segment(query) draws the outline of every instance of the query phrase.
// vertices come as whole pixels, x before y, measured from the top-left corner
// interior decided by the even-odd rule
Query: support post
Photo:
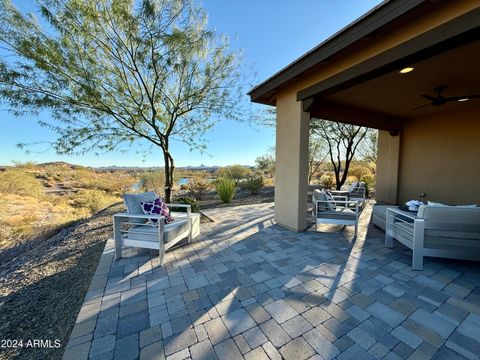
[[[310,114],[303,110],[302,102],[296,100],[295,92],[285,93],[277,95],[276,142],[275,192],[275,219],[278,224],[295,231],[304,231],[306,227],[308,182],[308,155]]]

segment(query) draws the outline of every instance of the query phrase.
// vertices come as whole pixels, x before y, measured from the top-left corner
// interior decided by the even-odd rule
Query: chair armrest
[[[352,210],[352,207],[355,207],[355,213],[358,214],[359,212],[360,205],[361,201],[357,200],[338,200],[333,201],[323,200],[314,200],[314,205],[316,209],[318,203],[327,203],[337,205],[342,204],[344,204],[339,206],[339,207]]]
[[[191,205],[189,204],[171,203],[167,203],[165,204],[169,207],[177,207],[188,208],[186,209],[191,208]]]
[[[168,204],[165,204],[170,207],[175,207],[186,208],[187,210],[187,219],[190,224],[191,224],[191,205],[189,204],[181,204],[172,203]]]
[[[387,214],[388,216],[388,212],[392,212],[402,216],[408,218],[412,220],[416,220],[419,219],[419,218],[415,216],[401,211],[396,209],[388,208],[387,209]],[[401,219],[400,219],[400,220],[404,221]]]

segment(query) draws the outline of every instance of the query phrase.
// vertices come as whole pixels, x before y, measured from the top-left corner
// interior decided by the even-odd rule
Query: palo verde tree
[[[0,98],[18,115],[48,111],[54,120],[40,122],[59,134],[52,146],[60,154],[73,154],[94,151],[98,153],[128,148],[138,139],[150,144],[150,150],[162,149],[165,173],[165,198],[170,201],[175,164],[171,149],[172,140],[184,141],[193,149],[205,149],[203,134],[214,125],[214,118],[236,118],[240,93],[239,53],[229,50],[228,39],[219,36],[207,28],[205,11],[189,0],[37,0],[39,20],[34,15],[21,13],[9,0],[0,0],[0,40],[2,56],[0,63]]]
[[[329,155],[331,163],[334,169],[336,184],[336,189],[339,190],[346,181],[351,162],[354,158],[358,148],[368,132],[368,128],[319,119],[312,119],[310,126],[312,131],[321,137],[326,140]]]

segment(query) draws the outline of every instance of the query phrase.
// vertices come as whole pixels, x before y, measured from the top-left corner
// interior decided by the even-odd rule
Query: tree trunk
[[[169,152],[167,147],[163,149],[164,155],[164,159],[165,167],[164,165],[165,181],[164,189],[165,195],[165,202],[170,203],[171,201],[172,190],[173,186],[174,172],[175,167],[173,158]]]

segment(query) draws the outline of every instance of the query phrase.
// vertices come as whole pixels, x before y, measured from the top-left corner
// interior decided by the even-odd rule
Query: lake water
[[[187,178],[180,178],[179,180],[178,178],[177,184],[180,185],[185,185],[189,183],[189,179]]]

